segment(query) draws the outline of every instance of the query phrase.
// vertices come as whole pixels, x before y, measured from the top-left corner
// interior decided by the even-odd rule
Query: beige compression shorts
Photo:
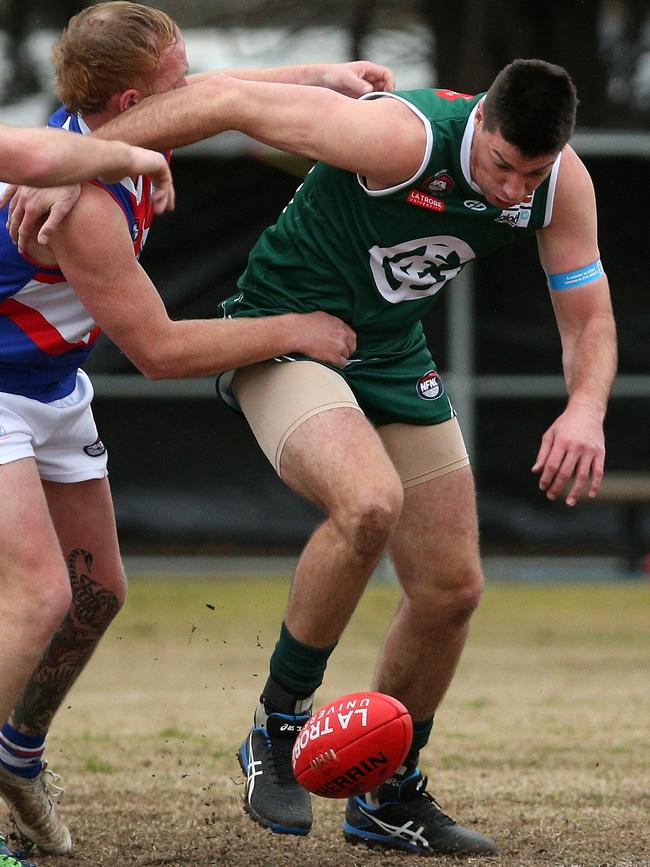
[[[271,361],[239,369],[232,380],[232,391],[261,448],[279,475],[283,448],[291,434],[304,422],[316,414],[335,408],[346,407],[363,412],[344,378],[329,368],[312,361],[275,362]],[[411,487],[468,465],[469,458],[456,417],[435,425],[389,424],[378,427],[377,431],[405,487]]]

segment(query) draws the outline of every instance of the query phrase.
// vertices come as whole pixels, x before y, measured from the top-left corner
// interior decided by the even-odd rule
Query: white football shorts
[[[90,405],[94,394],[92,385],[87,375],[79,370],[75,389],[66,397],[47,403],[0,391],[0,464],[6,464],[24,458],[34,458],[41,478],[52,482],[71,483],[103,478],[107,475],[107,452],[99,437]]]

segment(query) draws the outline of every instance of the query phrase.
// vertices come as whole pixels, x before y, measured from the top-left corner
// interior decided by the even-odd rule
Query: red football
[[[411,717],[405,707],[393,697],[378,692],[359,692],[340,697],[316,712],[303,727],[293,747],[292,762],[295,778],[304,788],[317,795],[332,798],[345,798],[372,790],[391,776],[402,764],[411,745],[413,730]]]

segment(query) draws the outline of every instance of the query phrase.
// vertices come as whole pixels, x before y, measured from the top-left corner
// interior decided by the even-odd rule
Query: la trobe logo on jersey
[[[411,189],[408,194],[406,202],[439,213],[445,212],[447,206],[442,197],[446,195],[454,188],[455,183],[447,169],[442,169],[435,174],[426,178],[422,184],[420,189]]]
[[[413,205],[440,213],[444,212],[446,209],[446,203],[442,200],[415,189],[411,189],[406,199],[406,202]]]

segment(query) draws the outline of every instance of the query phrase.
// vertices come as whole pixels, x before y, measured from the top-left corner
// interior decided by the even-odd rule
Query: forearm
[[[2,165],[4,177],[14,183],[35,186],[57,186],[85,180],[123,168],[126,175],[131,163],[129,147],[120,142],[106,142],[87,140],[79,136],[71,136],[62,131],[41,129],[20,129],[11,131],[10,135],[2,136]]]
[[[210,76],[204,80],[180,89],[153,95],[92,132],[92,137],[105,140],[122,139],[130,144],[161,151],[182,147],[211,137],[228,129],[234,128],[235,116],[233,109],[232,89],[227,84],[236,82],[227,76]]]
[[[590,318],[579,331],[563,340],[563,365],[569,400],[569,404],[582,403],[590,405],[600,418],[604,418],[608,399],[617,368],[617,345],[615,324],[612,315],[600,314]]]
[[[247,81],[220,75],[178,90],[149,97],[93,132],[93,136],[108,139],[118,138],[130,143],[158,150],[185,146],[228,130],[238,130],[275,147],[316,159],[320,157],[313,144],[322,132],[323,116],[333,116],[335,109],[355,101],[322,88]]]
[[[149,341],[149,349],[146,355],[131,357],[135,364],[150,379],[190,378],[217,374],[227,370],[255,363],[296,350],[299,340],[299,325],[297,315],[287,314],[256,319],[170,321],[160,339]]]
[[[215,76],[224,74],[238,79],[303,85],[326,86],[326,73],[331,64],[317,63],[262,69],[235,69],[215,70],[207,72],[193,74],[187,77],[188,84],[197,84],[211,79]]]

